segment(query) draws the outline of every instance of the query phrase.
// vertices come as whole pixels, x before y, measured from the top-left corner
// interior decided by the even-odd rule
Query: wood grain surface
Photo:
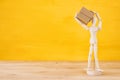
[[[86,68],[87,64],[87,62],[51,62],[45,61],[47,62],[35,61],[26,61],[28,62],[24,61],[0,61],[0,80],[120,80],[120,63],[119,61],[115,62],[100,62],[101,67],[104,71],[103,75],[99,76],[88,76],[85,71],[84,68]]]

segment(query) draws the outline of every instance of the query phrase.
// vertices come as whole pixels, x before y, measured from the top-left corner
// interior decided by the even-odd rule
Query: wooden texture
[[[120,62],[100,62],[102,70],[103,68],[104,70],[104,74],[100,76],[90,76],[86,75],[85,70],[84,72],[84,68],[88,65],[87,64],[86,62],[25,62],[15,61],[17,62],[13,61],[12,62],[10,61],[0,61],[0,80],[120,80]]]

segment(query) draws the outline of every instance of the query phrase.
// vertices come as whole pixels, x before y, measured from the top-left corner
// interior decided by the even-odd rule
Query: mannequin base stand
[[[94,70],[90,70],[86,71],[87,75],[92,76],[98,76],[103,74],[103,72]]]
[[[91,69],[88,70],[88,69],[86,69],[86,73],[87,73],[87,75],[89,75],[89,76],[98,76],[103,74],[103,70],[100,69],[98,69],[99,70],[95,69],[95,59],[93,57],[92,64],[93,66],[91,67]],[[94,67],[92,68],[92,67]]]

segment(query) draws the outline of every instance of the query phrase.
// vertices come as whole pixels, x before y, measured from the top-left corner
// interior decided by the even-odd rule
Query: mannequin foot
[[[87,75],[92,76],[99,76],[103,74],[103,72],[99,71],[95,70],[97,71],[92,70],[88,70],[87,72],[86,70]]]
[[[87,75],[92,76],[96,75],[94,74],[96,73],[92,70],[88,70],[86,71]]]
[[[98,69],[94,69],[99,72],[103,72],[103,70],[99,68],[96,68]]]

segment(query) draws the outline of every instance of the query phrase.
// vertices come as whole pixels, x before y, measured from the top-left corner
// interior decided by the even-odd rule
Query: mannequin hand
[[[101,22],[101,16],[100,18],[99,13],[96,13],[96,15],[99,21],[100,20]]]
[[[78,20],[81,25],[84,25],[84,23],[79,20]]]
[[[77,18],[78,13],[76,11],[74,18],[77,19],[76,16]]]
[[[97,16],[99,16],[99,13],[96,13]]]
[[[96,14],[98,12],[95,11],[91,11],[94,12]]]

